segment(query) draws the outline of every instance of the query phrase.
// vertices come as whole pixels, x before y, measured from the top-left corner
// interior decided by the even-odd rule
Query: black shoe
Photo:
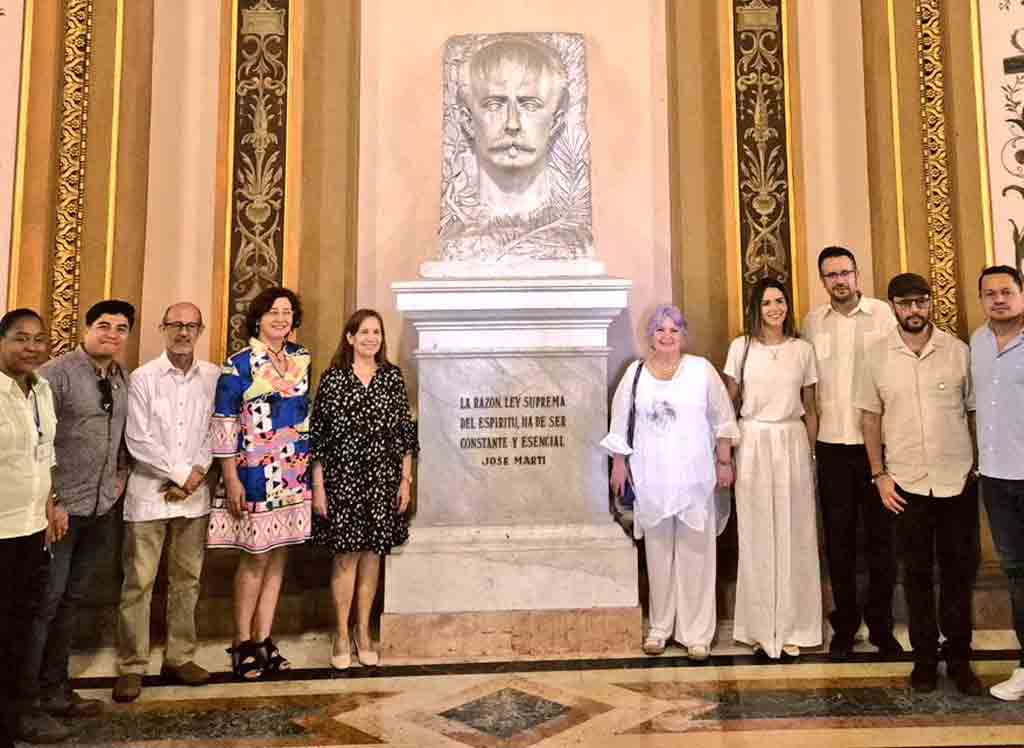
[[[871,643],[878,649],[878,654],[887,657],[898,657],[906,652],[898,640],[897,640],[890,631],[889,633],[876,639],[874,638],[870,639]]]
[[[910,678],[911,687],[915,692],[922,693],[927,693],[932,692],[936,689],[938,680],[937,671],[937,663],[933,662],[919,662],[914,665]]]
[[[985,694],[985,689],[974,672],[969,661],[961,660],[947,664],[947,674],[953,681],[958,691],[962,694],[970,696],[979,696]]]
[[[834,634],[829,647],[829,656],[831,660],[839,662],[848,660],[853,650],[854,644],[854,635],[848,635]]]

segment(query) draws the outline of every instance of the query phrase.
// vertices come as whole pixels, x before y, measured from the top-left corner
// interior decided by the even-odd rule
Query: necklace
[[[683,356],[680,356],[676,362],[670,365],[666,365],[652,357],[647,361],[648,365],[656,379],[663,380],[668,380],[672,379],[682,360]]]
[[[768,344],[761,339],[758,339],[762,346],[771,356],[772,360],[777,361],[779,356],[779,350],[784,343],[786,342],[785,339],[777,343]]]
[[[284,345],[281,349],[275,351],[269,346],[266,347],[269,354],[269,358],[272,366],[279,377],[284,377],[288,369],[288,360]],[[283,362],[280,363],[284,366],[284,371],[278,363],[283,356]]]

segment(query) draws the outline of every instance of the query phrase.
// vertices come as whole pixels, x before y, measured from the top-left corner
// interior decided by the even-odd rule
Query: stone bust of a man
[[[446,83],[440,239],[442,261],[510,265],[535,260],[578,260],[592,257],[589,136],[586,131],[586,76],[582,36],[571,34],[516,34],[454,36],[449,42],[445,58]],[[566,65],[566,55],[574,65]]]

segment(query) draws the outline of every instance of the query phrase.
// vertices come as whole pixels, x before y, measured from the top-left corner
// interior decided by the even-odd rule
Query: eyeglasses
[[[194,334],[198,333],[204,326],[200,323],[192,322],[188,323],[176,322],[163,322],[161,326],[173,330],[177,333],[184,331]]]
[[[908,311],[915,307],[922,309],[926,309],[930,306],[932,299],[927,296],[920,297],[905,299],[894,299],[893,304],[901,310]]]
[[[100,393],[100,403],[102,410],[108,414],[112,414],[113,404],[114,404],[113,395],[113,387],[109,378],[105,377],[99,377],[97,382]]]
[[[823,273],[822,276],[825,280],[830,281],[844,280],[856,274],[856,270],[844,270],[835,272]]]

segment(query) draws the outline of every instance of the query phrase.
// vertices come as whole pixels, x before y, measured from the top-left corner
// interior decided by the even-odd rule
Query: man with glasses
[[[838,662],[849,658],[862,618],[857,586],[858,518],[863,518],[865,530],[865,557],[870,580],[862,613],[869,630],[869,638],[882,655],[890,657],[902,653],[902,647],[893,635],[892,598],[895,581],[891,515],[881,506],[871,481],[858,410],[854,404],[854,375],[866,349],[891,332],[897,326],[889,304],[860,293],[855,256],[845,247],[831,246],[822,250],[818,258],[819,275],[830,301],[808,313],[801,332],[815,348],[819,378],[817,393],[819,425],[815,454],[826,550],[834,609],[829,617],[833,631],[829,655]]]
[[[166,540],[168,546],[167,643],[160,674],[173,682],[196,687],[209,681],[209,673],[193,661],[196,650],[195,610],[206,544],[210,497],[206,476],[212,461],[208,433],[220,366],[195,358],[195,345],[204,328],[201,311],[193,303],[181,302],[166,309],[160,327],[165,343],[165,351],[133,372],[130,379],[126,445],[135,461],[125,494],[123,561],[124,579],[119,608],[118,639],[119,676],[111,694],[116,702],[131,702],[140,695],[150,656],[150,614],[152,591]]]
[[[115,505],[123,491],[129,468],[123,437],[127,413],[127,390],[125,374],[115,359],[121,354],[134,323],[135,308],[126,301],[106,300],[93,305],[86,313],[84,334],[81,346],[39,367],[39,375],[49,382],[53,395],[57,424],[54,446],[56,461],[53,477],[55,513],[68,516],[69,524],[63,539],[52,544],[47,587],[40,610],[34,619],[26,657],[24,693],[39,696],[39,708],[53,715],[72,717],[93,715],[101,711],[101,702],[82,698],[68,685],[68,661],[75,629],[76,612],[87,594],[94,572],[105,554],[110,554],[116,541],[118,514]]]
[[[944,651],[948,673],[961,693],[976,696],[984,691],[970,665],[972,629],[972,589],[978,565],[978,498],[972,472],[974,457],[970,421],[975,405],[971,380],[968,347],[960,340],[935,327],[931,321],[932,298],[928,283],[920,276],[908,273],[893,277],[887,290],[899,327],[866,352],[859,376],[857,405],[862,411],[862,427],[873,481],[884,506],[896,516],[896,527],[903,553],[905,595],[915,664],[910,678],[913,690],[925,693],[936,689],[940,626],[945,639]],[[940,611],[937,623],[933,566],[937,555],[940,571]]]
[[[1000,265],[985,269],[979,278],[979,294],[988,322],[975,331],[971,339],[971,357],[972,375],[977,393],[978,450],[982,489],[993,538],[1008,580],[1015,629],[1020,645],[1024,647],[1024,419],[1024,285],[1020,271],[1010,266]],[[1024,650],[1019,665],[1008,680],[992,686],[989,693],[1000,699],[1015,701],[1024,697]]]

